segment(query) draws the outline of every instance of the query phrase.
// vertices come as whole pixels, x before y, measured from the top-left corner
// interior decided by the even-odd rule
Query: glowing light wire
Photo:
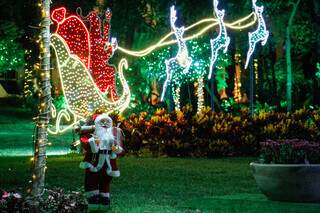
[[[198,99],[197,104],[197,113],[200,113],[204,106],[204,80],[202,77],[198,79],[197,84],[195,81],[196,94]]]
[[[55,119],[55,123],[54,126],[50,126],[48,127],[48,131],[49,133],[54,135],[63,133],[73,128],[74,125],[78,123],[81,119],[82,118],[78,117],[67,109],[63,109],[58,112],[58,114],[57,115],[56,109],[54,105],[52,105],[51,112],[51,119]],[[67,125],[61,125],[62,122],[60,121],[63,119],[68,122],[72,121],[71,120],[72,117],[73,119],[72,123],[71,123]]]
[[[185,31],[184,27],[177,28],[175,25],[176,20],[177,20],[175,7],[173,5],[170,10],[170,21],[171,27],[178,41],[178,52],[176,56],[165,61],[166,67],[166,71],[167,77],[164,83],[163,87],[163,91],[161,97],[161,101],[163,101],[166,90],[168,84],[171,80],[173,75],[177,70],[176,68],[182,67],[183,69],[183,74],[184,74],[188,73],[190,66],[192,62],[192,58],[190,56],[189,58],[188,50],[186,44],[183,39],[183,35]],[[177,90],[173,90],[174,96],[173,94],[174,97],[178,97],[175,93],[180,91],[180,88],[175,89]],[[178,100],[174,102],[178,102],[181,100]],[[179,108],[176,103],[176,105],[179,109],[180,107]]]
[[[260,42],[263,47],[266,43],[269,36],[269,32],[266,28],[266,25],[264,19],[262,15],[264,8],[265,7],[261,6],[260,7],[256,5],[256,0],[252,0],[253,9],[254,9],[256,17],[258,17],[258,25],[257,29],[253,32],[249,32],[248,34],[249,40],[249,47],[246,60],[245,69],[247,69],[250,59],[255,50],[256,45],[259,41]]]
[[[223,21],[225,13],[225,10],[219,10],[218,7],[218,0],[213,0],[215,15],[217,16],[219,24],[219,32],[218,36],[214,39],[210,39],[211,49],[211,57],[209,70],[208,79],[211,79],[212,71],[213,71],[213,67],[216,61],[220,49],[224,48],[223,52],[226,53],[229,45],[230,43],[230,38],[227,34],[226,28],[224,23]]]
[[[67,108],[75,115],[81,118],[90,113],[89,108],[95,109],[103,106],[107,112],[118,111],[123,111],[128,106],[130,99],[130,89],[123,75],[123,69],[128,67],[127,61],[123,58],[119,64],[119,76],[123,89],[123,95],[116,101],[110,101],[105,98],[94,82],[88,70],[80,59],[75,55],[71,54],[69,49],[62,37],[57,34],[53,34],[51,37],[51,44],[56,54],[57,58],[58,69],[61,81],[63,93],[66,99]]]
[[[137,51],[133,51],[119,46],[118,50],[123,52],[129,55],[140,57],[145,56],[149,54],[154,50],[158,48],[176,43],[177,43],[177,40],[173,39],[174,40],[165,41],[173,35],[173,32],[170,32],[161,39],[155,44],[148,47],[142,50]],[[182,40],[186,41],[194,39],[202,35],[206,32],[211,29],[215,26],[219,24],[217,19],[213,18],[207,18],[199,21],[185,28],[185,32],[186,32],[206,22],[212,23],[204,27],[198,32],[189,36],[186,37]],[[232,29],[237,30],[241,30],[249,27],[255,24],[257,19],[256,14],[252,13],[240,19],[231,23],[224,23],[226,27]],[[248,21],[248,20],[252,19],[250,22],[245,24],[246,25],[241,25],[241,23]]]

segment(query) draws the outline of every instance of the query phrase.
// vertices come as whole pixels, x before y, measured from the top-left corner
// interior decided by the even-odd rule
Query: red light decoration
[[[90,12],[88,16],[84,18],[86,22],[87,20],[90,24],[89,32],[90,38],[90,43],[91,53],[90,51],[91,63],[90,68],[93,78],[95,81],[101,92],[106,92],[104,93],[110,94],[112,99],[117,99],[116,95],[115,76],[115,67],[108,64],[108,60],[113,56],[114,48],[110,42],[109,44],[109,38],[110,22],[112,13],[108,9],[105,14],[105,20],[103,26],[103,33],[101,32],[101,28],[102,22],[96,12]]]
[[[55,33],[59,34],[66,42],[69,48],[71,53],[77,55],[80,59],[90,71],[93,78],[97,86],[100,90],[102,92],[110,95],[112,100],[117,100],[118,98],[116,93],[115,76],[115,67],[108,64],[108,61],[112,56],[115,49],[114,44],[109,44],[109,38],[110,22],[112,14],[110,10],[107,10],[105,14],[105,21],[103,25],[103,34],[101,31],[102,22],[96,12],[90,12],[88,16],[81,19],[79,16],[73,15],[66,17],[66,9],[64,7],[53,10],[51,17],[53,21],[58,25]],[[88,28],[85,24],[84,21],[88,22]]]
[[[90,46],[89,33],[85,25],[81,19],[77,16],[71,15],[66,18],[66,10],[63,6],[62,8],[55,9],[52,13],[51,17],[54,22],[57,23],[57,28],[55,33],[59,34],[66,42],[69,48],[71,53],[77,55],[85,65],[88,69],[90,66]]]

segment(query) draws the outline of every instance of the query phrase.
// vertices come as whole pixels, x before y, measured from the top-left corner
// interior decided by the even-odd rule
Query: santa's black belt
[[[99,150],[99,154],[111,154],[112,152],[112,150]]]

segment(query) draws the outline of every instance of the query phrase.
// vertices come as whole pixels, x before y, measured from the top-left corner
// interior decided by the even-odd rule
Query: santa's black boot
[[[87,197],[88,204],[99,204],[100,199],[98,198],[100,198],[99,195],[96,195],[92,196],[88,198]]]
[[[100,202],[100,205],[107,206],[111,205],[110,204],[110,198],[105,196],[101,196],[100,194],[100,200],[99,198]]]

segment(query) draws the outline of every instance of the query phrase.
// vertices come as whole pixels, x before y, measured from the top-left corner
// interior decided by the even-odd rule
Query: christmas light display
[[[51,134],[57,134],[65,132],[68,130],[73,128],[73,127],[81,118],[76,116],[76,115],[67,109],[62,109],[57,113],[56,107],[53,105],[52,104],[51,113],[51,119],[55,119],[55,123],[54,127],[50,126],[52,127],[48,128],[48,132]],[[60,125],[63,121],[69,123],[69,125],[65,126],[66,125],[62,126]]]
[[[241,54],[237,53],[236,55],[235,53],[235,69],[234,84],[234,88],[233,92],[234,98],[237,103],[240,103],[242,99],[241,88],[241,65],[240,67],[241,61]]]
[[[204,80],[201,76],[201,79],[200,77],[196,83],[195,81],[196,95],[198,99],[197,104],[197,111],[198,113],[203,109],[204,105],[204,89],[203,91],[204,85]]]
[[[101,20],[95,11],[90,12],[88,16],[83,19],[89,22],[90,26],[89,33],[90,37],[90,47],[91,49],[90,54],[90,58],[91,62],[90,65],[90,69],[92,76],[100,91],[111,95],[112,100],[117,99],[115,80],[115,67],[108,64],[108,60],[110,59],[117,47],[117,42],[115,38],[111,38],[111,43],[109,43],[109,38],[110,22],[112,14],[110,10],[108,9],[105,14],[105,19],[104,24]],[[101,28],[102,24],[103,26],[103,33]]]
[[[172,94],[174,94],[173,98],[175,106],[174,104],[174,106],[176,111],[180,110],[180,97],[181,87],[172,87]]]
[[[83,20],[78,16],[72,15],[66,17],[66,8],[58,8],[53,11],[51,17],[53,21],[57,23],[57,28],[55,33],[60,35],[67,43],[71,53],[77,55],[90,71],[92,76],[100,91],[111,95],[112,100],[117,99],[115,81],[115,68],[107,63],[108,61],[117,47],[117,43],[115,38],[111,39],[111,45],[109,42],[109,33],[110,27],[111,11],[107,10],[105,14],[105,18],[103,33],[101,28],[102,22],[96,12],[90,12],[88,16],[83,18]],[[89,31],[84,23],[86,20],[90,26]]]
[[[130,92],[129,87],[123,75],[123,68],[127,69],[128,67],[127,61],[123,58],[119,63],[119,76],[123,89],[123,95],[116,101],[109,101],[99,89],[94,82],[88,70],[83,63],[77,56],[72,54],[63,38],[57,34],[53,34],[51,37],[51,44],[56,54],[59,74],[61,80],[62,88],[66,101],[67,109],[78,118],[82,118],[86,116],[90,113],[90,109],[96,109],[102,106],[109,113],[113,111],[123,111],[128,106],[130,99]]]
[[[212,39],[210,40],[211,48],[211,58],[209,70],[208,79],[211,79],[211,76],[213,71],[213,67],[217,59],[219,50],[223,49],[223,52],[226,53],[228,49],[228,47],[230,43],[230,39],[227,34],[226,27],[223,21],[225,13],[225,11],[223,10],[219,10],[218,7],[218,0],[214,0],[213,2],[214,6],[214,10],[216,15],[218,19],[219,27],[219,32],[218,36],[214,39]]]
[[[231,65],[231,61],[230,57],[227,53],[225,54],[219,54],[217,59],[216,62],[216,70],[215,79],[217,83],[217,90],[220,96],[220,99],[227,98],[227,95],[225,89],[227,88],[228,84],[227,85],[227,80],[229,76],[226,70],[227,67]]]
[[[170,32],[160,39],[157,43],[146,48],[142,50],[136,51],[131,50],[118,46],[118,50],[126,54],[138,57],[141,57],[146,56],[156,49],[173,44],[177,43],[177,40],[172,40],[168,39],[174,34],[174,32]],[[184,38],[185,39],[182,40],[187,41],[195,39],[199,37],[210,30],[214,27],[219,24],[218,20],[214,18],[207,18],[199,21],[185,28],[185,32],[190,31],[193,29],[198,29],[199,31],[198,32]],[[231,23],[224,23],[224,25],[228,28],[236,30],[242,30],[247,28],[250,27],[255,24],[257,19],[255,13],[251,13],[251,14],[235,21]],[[208,24],[201,28],[200,26],[206,24]]]
[[[210,47],[204,38],[196,40],[188,41],[187,40],[186,45],[190,47],[189,52],[190,56],[193,60],[188,72],[185,75],[183,72],[183,68],[180,66],[175,67],[176,71],[172,74],[171,83],[172,86],[171,91],[173,95],[173,99],[175,104],[175,109],[180,108],[176,103],[180,103],[180,94],[177,94],[177,88],[180,88],[182,84],[187,83],[191,83],[198,82],[200,78],[204,78],[209,67],[209,60],[205,60],[209,57],[209,53]],[[166,67],[164,63],[171,54],[170,52],[175,52],[178,48],[169,46],[160,50],[152,52],[148,57],[142,57],[141,72],[145,73],[146,78],[151,79],[165,79],[166,77],[163,71]],[[203,88],[195,87],[200,90],[198,97],[198,105],[201,106],[203,105],[204,96],[202,99],[202,95]]]
[[[155,54],[152,51],[158,48],[177,43],[178,47],[176,57],[166,60],[163,65],[166,69],[166,77],[161,98],[163,100],[164,93],[169,82],[174,85],[171,89],[173,92],[173,97],[176,103],[180,102],[179,97],[176,93],[180,88],[181,84],[188,82],[194,82],[206,75],[209,69],[209,79],[212,73],[212,68],[214,64],[219,50],[223,48],[226,52],[231,39],[227,35],[226,28],[235,29],[244,29],[253,25],[256,21],[258,16],[254,13],[230,23],[223,23],[224,14],[224,10],[218,10],[218,1],[214,0],[214,9],[218,19],[210,18],[201,20],[185,28],[184,27],[178,28],[175,26],[176,14],[174,7],[171,8],[171,25],[172,31],[166,35],[155,44],[139,51],[133,51],[117,46],[116,38],[109,39],[111,13],[108,9],[105,14],[105,21],[103,23],[95,12],[91,12],[87,17],[73,16],[66,16],[66,12],[65,8],[60,8],[53,11],[51,18],[57,25],[56,34],[60,35],[57,40],[61,40],[64,45],[58,42],[52,46],[56,46],[59,43],[59,50],[66,48],[69,54],[64,54],[71,59],[64,62],[60,55],[60,76],[63,70],[77,70],[77,74],[84,73],[84,78],[85,82],[90,84],[94,89],[98,88],[101,91],[93,91],[94,98],[88,99],[77,98],[68,93],[69,98],[66,98],[69,109],[77,118],[83,116],[86,110],[94,108],[103,102],[107,101],[107,105],[111,104],[115,105],[124,100],[125,89],[121,97],[117,97],[115,83],[115,70],[113,66],[108,65],[108,61],[116,49],[121,51],[126,54],[139,57]],[[205,57],[194,58],[194,52],[198,51],[203,52],[208,48],[203,44],[197,46],[197,42],[195,39],[212,29],[215,25],[219,25],[220,30],[217,38],[210,41],[211,45],[211,67]],[[65,71],[65,76],[59,77],[64,81],[63,90],[74,91],[75,94],[85,92],[87,88],[82,85],[83,88],[78,91],[74,87],[76,77],[73,73],[68,76]],[[171,46],[166,50],[165,55],[170,56]],[[162,66],[160,61],[154,61],[154,66]],[[67,67],[62,63],[71,64],[70,60],[75,66]],[[187,44],[191,46],[190,57],[187,48]],[[106,95],[110,95],[112,101],[108,101]],[[183,38],[183,34],[188,31],[188,36]],[[174,34],[177,39],[169,39]],[[86,20],[90,27],[84,24]],[[79,66],[81,61],[84,67]],[[191,29],[196,33],[192,34]],[[150,68],[151,72],[155,71]],[[125,86],[122,81],[123,88]],[[92,101],[96,98],[97,101]]]
[[[32,96],[33,94],[33,82],[34,78],[33,73],[32,66],[27,63],[25,63],[24,78],[24,83],[23,94],[24,98],[27,98]],[[30,50],[26,50],[25,53],[27,62],[28,61],[31,59],[31,55],[32,51]]]
[[[260,7],[256,5],[256,0],[252,0],[252,3],[254,12],[258,19],[258,25],[257,29],[253,32],[249,32],[248,34],[249,40],[249,47],[246,60],[245,69],[247,69],[252,54],[254,53],[256,45],[259,41],[260,42],[263,47],[266,43],[269,36],[269,32],[266,28],[266,25],[264,19],[262,15],[264,8],[265,7],[261,6]]]
[[[254,59],[253,66],[254,67],[254,71],[255,75],[254,74],[255,78],[255,83],[257,86],[259,78],[258,67],[258,59]]]
[[[55,33],[61,36],[66,42],[69,48],[71,53],[77,55],[84,63],[87,68],[90,68],[90,46],[89,33],[86,26],[80,18],[80,17],[73,15],[66,17],[66,9],[63,7],[53,10],[51,15],[51,19],[57,24],[57,27]]]
[[[0,25],[0,36],[1,34],[0,41],[0,72],[12,70],[17,70],[24,66],[25,52],[23,48],[18,41],[20,38],[20,32],[16,25],[10,22],[7,22],[3,20],[1,20]]]
[[[163,86],[163,90],[161,96],[161,101],[163,101],[164,97],[167,87],[171,80],[174,73],[174,72],[178,72],[176,68],[182,67],[183,69],[183,74],[184,74],[188,73],[190,66],[192,62],[192,58],[190,57],[189,56],[187,47],[185,42],[183,41],[184,27],[177,28],[175,25],[176,19],[177,21],[176,12],[174,6],[172,6],[170,12],[170,22],[172,30],[173,30],[178,42],[178,51],[176,56],[165,61],[166,67],[166,71],[167,77],[165,81]],[[179,103],[180,100],[176,94],[177,91],[181,91],[180,90],[178,85],[177,88],[173,90],[174,97],[175,103]],[[176,104],[177,107],[181,104]]]

